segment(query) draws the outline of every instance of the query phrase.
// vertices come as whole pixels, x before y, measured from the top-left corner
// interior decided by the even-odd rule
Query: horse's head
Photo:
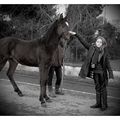
[[[69,24],[67,21],[67,17],[63,17],[63,14],[61,14],[59,19],[57,21],[57,31],[58,35],[65,39],[66,40],[68,40],[69,39],[71,34],[68,32],[70,31]]]

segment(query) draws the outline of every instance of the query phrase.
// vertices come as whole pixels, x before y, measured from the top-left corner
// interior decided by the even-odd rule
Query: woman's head
[[[95,43],[95,45],[99,48],[105,48],[107,46],[107,42],[106,41],[103,37],[99,36],[98,38],[97,36],[97,39]]]

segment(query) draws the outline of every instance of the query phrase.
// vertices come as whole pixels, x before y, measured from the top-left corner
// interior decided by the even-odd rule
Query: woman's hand
[[[91,68],[95,68],[95,64],[93,64],[92,63]]]

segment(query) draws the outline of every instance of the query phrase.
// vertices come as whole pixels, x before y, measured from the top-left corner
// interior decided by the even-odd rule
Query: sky
[[[63,16],[67,15],[66,14],[66,9],[68,6],[68,4],[58,4],[56,5],[57,11],[56,13],[58,14],[63,13]]]
[[[110,4],[106,5],[106,6],[103,11],[102,15],[105,17],[106,17],[107,21],[111,23],[117,21],[117,22],[120,21],[120,4]],[[67,15],[66,14],[66,10],[69,4],[57,4],[56,6],[57,12],[56,13],[58,14],[63,13],[63,16]],[[7,18],[9,17],[4,17]]]
[[[108,6],[107,4],[103,11],[102,15],[105,17],[106,17],[106,18],[111,24],[114,20],[115,23],[115,21],[119,21],[120,19],[120,5],[118,4],[109,4]],[[68,4],[58,4],[57,7],[57,14],[63,13],[65,17],[66,8],[68,7]]]
[[[108,5],[104,10],[103,15],[104,13],[104,15],[107,19],[109,21],[119,19],[120,21],[120,5]]]

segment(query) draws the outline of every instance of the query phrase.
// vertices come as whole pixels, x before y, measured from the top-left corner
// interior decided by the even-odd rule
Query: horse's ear
[[[60,16],[60,20],[64,19],[63,18],[63,13],[61,13]]]
[[[67,15],[66,17],[65,15],[64,20],[67,21],[68,19]]]

